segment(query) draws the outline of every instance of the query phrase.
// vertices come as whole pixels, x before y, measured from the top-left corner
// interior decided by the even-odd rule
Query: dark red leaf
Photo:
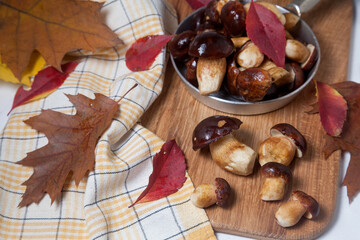
[[[34,79],[34,81],[30,90],[25,90],[22,86],[18,88],[14,98],[12,107],[9,113],[18,106],[22,105],[31,101],[45,97],[55,90],[60,87],[68,76],[75,68],[79,64],[76,62],[68,62],[70,63],[63,64],[62,67],[63,72],[59,72],[58,70],[53,67],[48,67],[38,72]]]
[[[275,64],[280,67],[284,67],[285,61],[285,48],[286,44],[285,31],[283,24],[279,20],[274,13],[263,6],[262,5],[251,2],[249,11],[248,11],[246,19],[246,28],[247,34],[251,41],[255,43],[264,54],[274,61]]]
[[[153,159],[153,171],[149,178],[149,182],[146,188],[137,199],[130,207],[134,206],[136,203],[153,201],[167,196],[178,191],[183,185],[186,179],[185,174],[186,167],[185,158],[181,150],[176,143],[175,140],[170,140],[163,145],[159,153],[156,154]]]
[[[134,42],[131,47],[127,50],[125,58],[126,64],[128,68],[132,71],[139,71],[148,70],[162,49],[167,43],[175,35],[150,35],[139,39]]]
[[[346,119],[347,109],[347,102],[340,93],[333,88],[327,84],[320,82],[315,81],[316,85],[318,98],[320,118],[322,125],[324,129],[329,135],[334,136],[338,136],[341,134],[344,123]]]
[[[211,0],[186,0],[188,3],[192,8],[193,9],[195,10],[202,7],[207,5]]]

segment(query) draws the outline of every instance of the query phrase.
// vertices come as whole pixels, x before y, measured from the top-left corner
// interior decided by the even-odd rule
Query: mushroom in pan
[[[312,219],[319,215],[320,209],[318,202],[312,197],[305,193],[301,191],[294,191],[289,201],[282,205],[280,207],[275,214],[276,219],[278,224],[283,227],[289,227],[293,226],[298,223],[302,216],[308,219]]]
[[[216,32],[205,32],[198,34],[190,44],[188,52],[190,56],[198,58],[196,70],[196,75],[199,87],[199,91],[201,95],[207,95],[214,92],[218,91],[224,78],[226,71],[226,58],[233,52],[234,46],[233,42],[226,36]]]
[[[261,199],[265,201],[274,201],[281,200],[284,196],[286,189],[287,185],[292,182],[292,174],[289,168],[282,164],[274,162],[269,162],[261,167],[261,174],[265,179],[264,183],[261,188],[260,195]]]
[[[289,165],[295,156],[301,158],[304,154],[306,150],[306,141],[304,137],[296,128],[289,124],[285,123],[280,123],[272,127],[270,131],[271,136],[262,142],[259,147],[259,162],[261,166],[262,166],[268,162],[277,162],[287,166]]]
[[[230,196],[231,190],[230,186],[226,180],[222,178],[216,178],[214,184],[202,184],[197,187],[192,194],[190,198],[191,202],[197,207],[201,208],[205,208],[210,206],[214,204],[216,204],[221,207],[225,206],[228,202]]]
[[[307,44],[306,47],[304,44],[297,40],[291,39],[287,39],[286,44],[285,51],[285,55],[288,59],[292,60],[301,64],[301,68],[304,70],[309,70],[312,68],[316,61],[317,57],[317,51],[315,46],[311,44]]]
[[[240,141],[231,133],[234,129],[238,129],[242,123],[239,119],[231,117],[218,115],[207,118],[203,120],[195,127],[192,138],[193,142],[193,149],[195,150],[209,145],[210,151],[212,158],[220,167],[237,175],[250,175],[253,171],[254,164],[257,156],[256,152],[251,148]]]

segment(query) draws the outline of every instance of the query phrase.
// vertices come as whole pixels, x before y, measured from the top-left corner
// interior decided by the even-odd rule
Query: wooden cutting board
[[[321,207],[321,212],[316,220],[309,220],[303,219],[294,227],[285,229],[276,224],[274,217],[274,213],[283,202],[264,202],[260,200],[258,194],[262,184],[262,180],[259,173],[259,165],[256,164],[253,175],[247,177],[237,176],[220,169],[212,160],[208,149],[195,152],[192,148],[191,136],[194,128],[198,122],[209,116],[223,113],[212,109],[200,103],[186,91],[185,87],[169,62],[166,73],[163,91],[158,98],[142,118],[142,124],[154,132],[164,140],[175,139],[185,154],[188,166],[188,171],[195,185],[213,182],[215,177],[221,177],[228,180],[234,192],[231,205],[227,208],[211,207],[206,210],[214,230],[233,234],[262,239],[313,239],[325,231],[333,218],[339,185],[339,166],[340,152],[335,153],[326,161],[321,153],[324,145],[323,133],[318,114],[311,115],[304,112],[309,109],[309,103],[315,102],[314,93],[314,85],[310,84],[292,103],[281,109],[267,114],[252,116],[237,116],[243,123],[240,128],[241,140],[256,150],[260,142],[269,136],[269,129],[277,123],[283,122],[290,123],[301,131],[307,140],[308,144],[308,150],[303,158],[295,160],[291,165],[294,177],[292,190],[302,190],[317,199]],[[321,63],[315,79],[327,83],[332,83],[346,80],[349,45],[350,41],[352,18],[352,2],[348,0],[343,1],[323,0],[310,12],[303,16],[304,20],[310,25],[317,36],[321,47]],[[185,0],[170,0],[177,9],[180,22],[192,11]],[[285,6],[289,1],[276,1],[280,5]]]

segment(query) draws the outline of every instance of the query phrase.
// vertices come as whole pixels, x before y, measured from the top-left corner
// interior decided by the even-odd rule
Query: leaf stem
[[[136,83],[122,96],[121,97],[117,102],[118,103],[131,91],[136,87],[139,85]]]

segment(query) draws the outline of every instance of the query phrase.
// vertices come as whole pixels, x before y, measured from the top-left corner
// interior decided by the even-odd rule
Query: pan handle
[[[291,3],[286,6],[286,8],[300,17],[302,13],[305,13],[311,10],[320,0],[293,0]]]

